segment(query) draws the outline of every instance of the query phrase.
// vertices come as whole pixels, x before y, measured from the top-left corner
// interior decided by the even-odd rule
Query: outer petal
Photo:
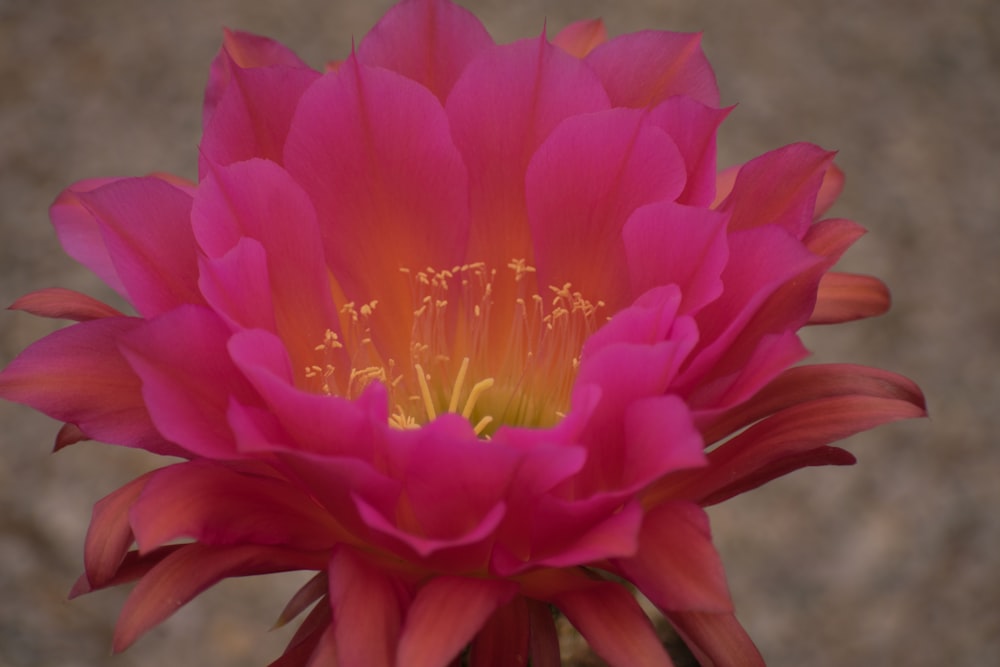
[[[872,276],[835,272],[831,272],[823,275],[820,281],[816,304],[809,321],[810,324],[832,324],[881,315],[889,309],[891,300],[888,289],[882,281]]]
[[[719,106],[719,93],[714,74],[700,46],[701,35],[658,31],[644,31],[620,36],[594,49],[585,59],[594,68],[608,93],[613,105],[637,108],[651,107],[672,96],[681,95],[689,97],[710,106]]]
[[[552,40],[552,44],[561,48],[574,57],[582,58],[599,45],[607,41],[607,34],[605,26],[601,19],[594,19],[590,20],[583,20],[572,23],[563,28]]]
[[[710,205],[715,197],[717,177],[716,168],[716,137],[719,126],[732,109],[715,109],[683,95],[666,99],[650,111],[650,120],[669,134],[682,154],[687,170],[687,182],[684,190],[678,198],[679,203],[700,207]]]
[[[173,552],[149,571],[132,591],[122,609],[113,640],[113,651],[121,652],[148,630],[164,620],[197,595],[224,578],[235,576],[246,576],[301,569],[321,569],[324,565],[324,557],[283,548],[252,545],[240,545],[228,547],[216,547],[197,544],[188,544]]]
[[[27,348],[0,373],[0,396],[32,407],[58,420],[74,424],[89,438],[109,443],[141,448],[160,454],[180,455],[182,450],[166,441],[153,425],[140,393],[140,381],[118,350],[118,340],[133,331],[142,322],[131,318],[102,318],[58,330]]]
[[[480,52],[493,45],[493,41],[480,21],[468,10],[445,0],[405,0],[391,8],[361,42],[356,53],[359,62],[392,70],[421,84],[432,92],[444,103],[452,87],[470,61]]]
[[[19,298],[8,308],[12,310],[21,310],[37,316],[84,321],[109,317],[124,317],[123,313],[108,305],[84,294],[63,288],[47,288],[30,293]]]
[[[410,667],[441,667],[457,656],[498,608],[509,601],[517,591],[517,583],[501,580],[438,576],[422,587],[409,609],[400,641],[396,665]]]
[[[560,125],[535,154],[528,169],[526,195],[540,285],[560,286],[573,279],[572,287],[593,303],[604,301],[613,313],[631,301],[625,248],[621,238],[622,228],[631,213],[644,204],[676,198],[683,189],[686,176],[683,161],[674,143],[662,130],[646,122],[641,112],[620,109],[572,117]]]
[[[687,612],[672,612],[667,615],[673,626],[681,635],[690,649],[703,667],[764,667],[764,660],[734,615],[729,613]]]
[[[373,563],[367,555],[358,553],[347,547],[337,550],[330,562],[329,569],[330,604],[334,612],[334,631],[337,649],[337,666],[342,667],[391,667],[395,664],[395,654],[401,631],[404,595],[400,587]]]
[[[529,651],[531,632],[529,601],[519,596],[497,610],[477,635],[470,648],[469,663],[471,667],[528,667],[530,656]]]
[[[91,590],[95,590],[103,587],[112,580],[122,564],[135,538],[127,516],[129,510],[154,472],[150,472],[128,483],[95,503],[86,539],[84,557],[86,579]]]
[[[461,158],[453,143],[446,118],[438,100],[419,84],[387,70],[361,65],[354,60],[315,83],[303,98],[289,134],[285,157],[286,167],[312,198],[318,214],[326,260],[348,299],[360,304],[378,299],[371,326],[377,347],[395,360],[409,358],[409,315],[414,307],[407,280],[399,269],[450,268],[464,260],[468,226],[467,176]]]
[[[553,602],[566,616],[578,631],[586,638],[592,649],[613,667],[672,667],[672,662],[659,640],[651,623],[630,592],[618,583],[595,583],[584,589],[567,592],[554,597]]]
[[[117,276],[124,286],[130,301],[143,316],[150,317],[186,303],[203,303],[197,288],[197,253],[190,221],[191,197],[189,193],[158,178],[147,177],[118,180],[88,192],[76,193],[77,201],[92,215]],[[54,206],[52,214],[58,228],[65,221]]]
[[[707,514],[696,504],[689,502],[668,502],[647,512],[639,538],[638,549],[633,557],[616,561],[615,565],[647,597],[663,611],[692,611],[727,612],[733,609],[721,560],[712,543]]]
[[[331,549],[340,531],[332,517],[297,487],[283,480],[252,474],[244,475],[227,467],[202,461],[175,465],[155,472],[130,510],[130,519],[140,551],[147,552],[177,538],[191,538],[208,545],[248,544],[286,546],[306,550]]]
[[[534,152],[559,123],[570,116],[609,108],[607,96],[591,69],[540,38],[488,49],[469,65],[449,96],[446,107],[455,141],[469,169],[470,203],[473,219],[468,257],[496,268],[504,268],[513,257],[532,263],[530,238],[525,209],[525,171]]]

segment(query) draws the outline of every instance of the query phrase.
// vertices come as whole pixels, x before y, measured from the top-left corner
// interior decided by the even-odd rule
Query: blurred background
[[[785,0],[467,1],[460,3],[476,12],[499,42],[538,34],[546,19],[550,35],[574,19],[603,16],[612,35],[647,28],[705,32],[703,44],[717,72],[724,104],[739,104],[721,131],[720,165],[735,164],[777,146],[804,139],[838,151],[848,185],[833,214],[856,219],[870,230],[841,266],[882,276],[894,293],[894,310],[879,319],[809,332],[807,341],[817,360],[859,362],[898,371],[918,381],[927,393],[932,419],[887,426],[847,443],[861,461],[855,468],[805,470],[712,510],[715,536],[725,559],[740,618],[772,666],[909,665],[992,665],[1000,651],[1000,452],[994,431],[1000,429],[1000,5],[993,0]],[[391,3],[356,0],[176,0],[169,3],[129,0],[0,0],[0,304],[36,288],[65,285],[107,299],[111,293],[60,251],[45,211],[60,189],[80,178],[167,171],[194,178],[201,117],[200,95],[224,26],[267,34],[289,45],[314,66],[345,55]],[[93,501],[157,463],[139,454],[87,442],[49,456],[58,424],[13,405],[0,405],[0,667],[262,666],[278,655],[291,630],[267,631],[302,574],[225,582],[191,604],[122,655],[110,657],[111,632],[126,590],[103,592],[68,603],[65,595],[81,570],[83,540]],[[52,328],[53,323],[15,313],[0,313],[0,365]]]

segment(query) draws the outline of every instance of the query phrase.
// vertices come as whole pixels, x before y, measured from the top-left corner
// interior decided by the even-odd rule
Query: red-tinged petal
[[[530,667],[561,667],[559,639],[552,612],[548,604],[533,600],[528,600],[531,636],[530,645]]]
[[[117,275],[125,287],[129,300],[143,316],[150,317],[186,303],[203,303],[197,288],[197,253],[190,222],[191,196],[186,192],[160,179],[147,177],[118,180],[93,190],[76,195],[80,203],[95,219]]]
[[[327,667],[331,665],[339,667],[340,663],[337,656],[337,648],[335,627],[331,624],[319,636],[317,641],[310,654],[306,667]]]
[[[199,176],[204,177],[211,169],[211,165],[225,165],[256,157],[281,162],[289,128],[300,99],[309,86],[321,76],[317,71],[299,66],[272,66],[248,69],[230,65],[230,80],[220,95],[205,128],[199,148]]]
[[[811,324],[832,324],[877,316],[886,312],[890,307],[891,299],[888,289],[882,281],[872,276],[837,272],[831,272],[823,275],[820,281],[816,304],[809,322]]]
[[[291,68],[310,69],[295,53],[275,40],[245,32],[225,29],[223,45],[211,65],[208,85],[206,86],[203,114],[203,127],[207,127],[221,98],[232,82],[233,69],[241,69],[280,66]]]
[[[653,626],[630,592],[617,583],[605,582],[596,582],[583,589],[559,594],[552,600],[587,641],[593,650],[613,667],[671,667],[672,663],[656,634]]]
[[[530,658],[529,647],[531,636],[529,601],[523,597],[517,596],[508,603],[500,607],[490,618],[476,637],[471,646],[468,659],[470,667],[527,667]]]
[[[754,644],[734,615],[730,613],[714,613],[713,612],[671,612],[666,615],[673,626],[679,633],[702,667],[764,667],[764,661]]]
[[[604,23],[600,18],[590,20],[583,20],[572,23],[563,28],[552,40],[552,44],[561,48],[574,57],[583,58],[599,45],[607,41],[607,33]]]
[[[442,667],[459,654],[496,610],[511,599],[517,592],[517,583],[501,580],[438,576],[422,587],[409,608],[400,640],[396,664],[411,667]]]
[[[95,503],[85,543],[84,562],[87,581],[91,589],[103,588],[110,581],[118,570],[134,540],[134,536],[128,517],[129,510],[154,472],[150,472],[128,483]]]
[[[319,665],[329,665],[336,664],[336,650],[333,644],[334,634],[332,626],[332,611],[325,593],[322,598],[311,611],[297,629],[281,657],[269,665],[269,667],[307,667],[312,656],[326,660]],[[325,588],[326,576],[324,571],[322,575]],[[323,647],[319,648],[322,641]]]
[[[467,257],[493,267],[504,268],[512,258],[525,259],[531,265],[531,240],[524,200],[526,168],[537,148],[561,121],[572,116],[609,108],[607,96],[590,68],[541,38],[488,49],[469,65],[449,96],[446,107],[454,139],[468,167],[472,226]]]
[[[636,108],[651,107],[672,96],[683,95],[713,107],[719,105],[719,93],[714,73],[701,48],[701,34],[657,31],[644,31],[619,36],[597,47],[585,59],[598,74],[614,106],[624,106]]]
[[[99,224],[93,215],[81,202],[80,195],[121,179],[104,179],[89,179],[77,182],[60,193],[49,209],[49,214],[58,237],[67,254],[88,268],[106,284],[127,299],[128,294],[108,253]]]
[[[387,12],[361,42],[357,49],[357,59],[364,64],[381,67],[397,72],[423,85],[437,96],[443,104],[456,81],[470,61],[479,53],[493,45],[493,40],[480,21],[469,10],[444,0],[408,0],[399,3]]]
[[[634,557],[618,560],[614,563],[621,573],[662,611],[691,611],[724,612],[733,611],[722,562],[712,542],[708,517],[696,503],[682,501],[665,503],[647,511],[639,537],[639,545]]]
[[[87,295],[66,288],[48,288],[29,293],[19,298],[8,309],[24,311],[37,316],[78,321],[86,321],[108,317],[124,317],[123,313],[112,307]]]
[[[311,197],[318,213],[327,263],[348,299],[363,305],[376,298],[379,303],[370,320],[377,348],[393,359],[409,359],[410,320],[414,305],[408,282],[400,268],[451,267],[462,263],[465,254],[469,215],[466,170],[452,140],[448,121],[437,99],[419,84],[387,70],[364,66],[353,60],[334,73],[325,75],[303,96],[286,144],[285,166]]]
[[[247,544],[292,546],[304,550],[319,550],[332,548],[341,532],[332,517],[295,485],[282,480],[240,474],[226,467],[203,462],[190,462],[161,469],[153,475],[130,510],[130,519],[140,551],[147,552],[177,538],[190,538],[207,545]]]
[[[678,96],[667,99],[651,110],[649,117],[652,122],[666,131],[675,142],[684,160],[687,170],[687,180],[684,190],[677,199],[678,203],[701,207],[710,205],[715,198],[717,182],[716,163],[716,138],[718,127],[733,108],[719,109],[707,106],[689,97]]]
[[[222,579],[237,576],[246,576],[302,569],[321,569],[325,563],[322,555],[304,553],[290,549],[252,545],[220,547],[197,544],[187,544],[172,553],[145,574],[130,594],[121,611],[113,641],[113,652],[121,652],[147,631],[167,618],[193,598]]]
[[[31,345],[13,360],[0,374],[0,394],[3,398],[30,406],[58,420],[76,425],[88,438],[110,443],[140,448],[166,455],[181,455],[183,450],[166,441],[153,425],[141,396],[139,379],[118,350],[118,340],[133,331],[142,321],[130,318],[103,318],[77,324],[57,331]]]
[[[813,400],[784,409],[757,423],[709,453],[709,467],[697,471],[683,472],[663,481],[659,490],[675,497],[695,498],[702,505],[714,504],[759,486],[775,478],[802,467],[820,465],[841,465],[854,463],[853,455],[825,445],[879,425],[903,419],[924,416],[925,410],[909,400],[876,396],[845,395]]]
[[[319,572],[298,590],[285,606],[272,629],[284,626],[308,608],[328,594],[328,580],[326,572]]]
[[[142,382],[141,395],[158,430],[189,453],[208,458],[230,458],[236,453],[236,447],[232,434],[227,427],[226,414],[231,396],[248,404],[254,400],[252,390],[234,366],[226,353],[226,342],[230,336],[228,328],[218,316],[206,308],[188,305],[149,321],[122,337],[121,351]]]
[[[53,452],[58,451],[66,447],[88,439],[85,433],[78,427],[74,424],[68,423],[64,423],[56,435]]]
[[[322,342],[327,329],[337,329],[337,313],[332,300],[321,235],[314,208],[307,195],[285,170],[272,162],[261,160],[253,160],[214,169],[201,185],[192,213],[192,220],[199,243],[210,256],[219,256],[228,251],[242,239],[248,237],[259,242],[266,254],[269,290],[255,297],[271,304],[278,333],[291,353],[293,366],[303,369],[314,362],[315,346]]]
[[[810,251],[817,255],[828,258],[832,264],[837,260],[862,236],[866,233],[865,229],[853,221],[844,219],[825,219],[811,225],[802,241]]]
[[[714,210],[719,208],[724,201],[728,198],[731,193],[742,165],[738,165],[724,168],[717,174],[716,183],[716,190],[714,198],[710,208]]]
[[[843,190],[845,179],[844,172],[835,164],[831,162],[825,174],[817,196],[814,212],[814,218],[817,218],[826,213],[840,195]]]
[[[627,219],[640,206],[659,201],[675,199],[683,190],[686,174],[684,163],[674,143],[663,131],[649,123],[639,111],[622,109],[575,116],[559,125],[533,156],[526,177],[526,198],[539,284],[561,286],[568,282],[594,304],[602,300],[613,313],[631,301],[626,253],[621,234]]]
[[[898,374],[866,366],[847,364],[822,364],[790,368],[771,382],[750,400],[727,412],[712,424],[704,433],[706,442],[713,443],[769,415],[800,403],[838,396],[878,397],[906,402],[921,410],[926,408],[923,394],[914,382]]]
[[[622,231],[633,295],[640,294],[659,285],[677,285],[681,291],[682,303],[678,311],[682,314],[697,311],[718,297],[724,289],[721,276],[729,256],[726,232],[728,220],[724,214],[701,208],[682,206],[668,201],[640,207],[629,218]]]
[[[101,589],[114,587],[133,582],[144,576],[152,569],[169,556],[189,545],[179,544],[162,547],[148,554],[142,555],[136,550],[129,551],[110,577],[102,581],[100,586],[92,586],[86,575],[80,576],[72,588],[68,597],[71,599]]]
[[[347,547],[337,549],[329,564],[329,600],[334,613],[334,633],[337,649],[337,666],[342,667],[392,667],[395,663],[395,650],[399,640],[402,622],[404,594],[400,587],[364,554]]]
[[[803,238],[813,220],[818,190],[835,155],[811,144],[797,143],[767,153],[750,161],[740,168],[731,193],[718,209],[731,213],[730,230],[748,229],[771,224],[781,226],[797,238]]]

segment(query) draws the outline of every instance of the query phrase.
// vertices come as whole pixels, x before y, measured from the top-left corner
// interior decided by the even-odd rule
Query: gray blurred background
[[[740,617],[771,665],[993,665],[1000,650],[1000,484],[1000,409],[1000,268],[1000,5],[993,0],[741,0],[467,1],[499,42],[538,34],[545,18],[552,33],[576,18],[603,16],[613,35],[645,28],[705,31],[704,46],[716,69],[725,104],[740,104],[721,131],[721,163],[733,164],[785,143],[805,139],[839,151],[848,186],[833,214],[856,219],[870,230],[843,265],[882,276],[894,291],[894,309],[881,319],[812,332],[807,341],[819,360],[861,362],[903,372],[927,391],[932,419],[881,428],[847,443],[861,461],[855,468],[806,470],[712,510],[715,533],[726,562]],[[83,177],[136,175],[159,170],[195,177],[201,92],[224,26],[268,34],[290,45],[315,67],[346,53],[391,3],[356,0],[176,0],[172,3],[129,0],[0,0],[0,304],[28,291],[61,284],[109,299],[108,289],[62,254],[47,219],[46,207],[62,187]],[[65,595],[81,569],[83,540],[92,502],[156,463],[139,454],[86,442],[51,457],[48,452],[58,425],[17,406],[2,403],[0,437],[0,667],[263,665],[279,654],[289,630],[266,632],[301,575],[226,582],[197,600],[120,657],[109,656],[112,627],[126,590],[106,592],[67,602]],[[21,314],[0,313],[0,363],[5,363],[54,324]]]

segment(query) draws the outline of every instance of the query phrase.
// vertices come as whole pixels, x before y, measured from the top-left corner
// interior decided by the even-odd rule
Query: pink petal
[[[152,569],[172,554],[190,545],[178,544],[162,547],[148,554],[142,555],[136,550],[129,551],[116,569],[108,579],[102,581],[99,587],[92,586],[86,575],[79,577],[70,591],[69,599],[101,589],[114,587],[133,582],[144,576]]]
[[[470,61],[478,54],[493,44],[493,40],[480,21],[469,10],[444,0],[409,0],[397,4],[387,12],[361,42],[357,50],[357,59],[364,64],[389,69],[420,83],[436,95],[443,104],[454,84]]]
[[[700,46],[701,35],[658,31],[644,31],[622,35],[597,47],[586,58],[586,62],[594,68],[608,93],[613,105],[636,108],[651,107],[672,96],[682,95],[714,107],[719,105],[719,93],[714,74]]]
[[[634,557],[617,560],[615,564],[629,581],[663,611],[693,611],[726,612],[733,610],[722,562],[712,543],[708,517],[697,504],[689,502],[667,502],[647,512],[639,538],[639,545]]]
[[[843,190],[845,179],[844,172],[835,164],[831,162],[825,174],[819,191],[817,195],[816,203],[814,211],[814,217],[817,218],[825,213],[835,202]]]
[[[334,632],[337,650],[337,665],[344,667],[391,667],[396,664],[395,651],[401,632],[404,596],[400,586],[378,568],[366,554],[356,552],[348,547],[342,547],[335,552],[329,564],[329,577],[330,603],[334,612]]]
[[[116,273],[125,287],[130,301],[143,316],[150,317],[185,303],[203,303],[197,288],[197,254],[190,222],[191,197],[188,193],[160,179],[148,177],[117,180],[94,190],[75,194],[78,201],[93,216]],[[56,222],[57,212],[54,206],[52,214]]]
[[[603,300],[612,313],[631,301],[626,252],[620,235],[628,217],[642,205],[676,198],[683,189],[686,176],[684,164],[676,147],[667,135],[647,122],[641,112],[623,108],[572,117],[560,124],[533,156],[526,178],[526,196],[539,284],[561,286],[568,282],[594,304]]]
[[[718,297],[723,289],[721,275],[729,256],[726,233],[727,217],[714,211],[700,208],[682,206],[669,202],[661,202],[641,207],[632,214],[624,226],[622,235],[633,294],[640,294],[656,286],[674,284],[680,288],[683,301],[679,309],[682,314],[697,311]]]
[[[210,307],[225,320],[233,330],[246,329],[261,329],[271,332],[277,332],[274,303],[270,297],[271,290],[266,251],[261,243],[254,239],[245,237],[239,239],[234,247],[219,258],[204,257],[199,259],[200,272],[199,288]]]
[[[340,533],[334,520],[307,495],[286,481],[254,475],[242,475],[226,467],[203,462],[190,462],[161,469],[154,474],[131,509],[130,518],[140,551],[147,552],[177,538],[191,538],[205,545],[248,544],[288,546],[304,550],[319,550],[332,548]]]
[[[853,244],[866,233],[865,229],[853,221],[844,219],[825,219],[811,225],[802,240],[808,249],[813,253],[831,259],[831,264],[841,257]]]
[[[683,192],[677,199],[678,203],[701,207],[710,205],[715,198],[717,178],[716,167],[716,137],[719,126],[733,108],[719,109],[707,106],[689,97],[678,96],[668,98],[651,110],[649,117],[652,122],[666,131],[676,144],[682,156],[687,169],[687,182]]]
[[[552,44],[561,48],[574,57],[583,58],[599,45],[607,41],[607,34],[605,26],[601,19],[594,19],[590,20],[583,20],[572,23],[563,28],[552,40]]]
[[[129,510],[154,472],[150,472],[133,480],[95,503],[85,543],[84,559],[86,576],[89,586],[93,590],[104,587],[116,574],[134,540],[134,536],[128,517]]]
[[[459,654],[496,610],[511,599],[517,593],[517,584],[502,580],[437,576],[421,588],[408,611],[399,645],[396,664],[411,667],[441,667]]]
[[[147,631],[167,618],[193,598],[222,579],[235,576],[247,576],[301,569],[318,569],[324,566],[323,557],[299,552],[289,549],[251,545],[220,547],[195,544],[188,544],[172,553],[148,572],[133,589],[122,608],[113,641],[113,652],[121,652]]]
[[[557,595],[552,601],[584,637],[594,651],[613,667],[670,667],[672,663],[656,634],[655,629],[630,592],[619,584],[608,582],[595,583],[586,588]]]
[[[263,160],[253,160],[214,169],[201,185],[191,216],[199,243],[209,255],[218,257],[247,237],[258,241],[266,253],[269,293],[257,294],[256,298],[271,305],[278,334],[290,350],[294,367],[302,369],[315,362],[315,346],[322,342],[327,329],[337,329],[337,313],[332,300],[327,269],[323,254],[321,233],[312,203],[299,185],[279,165]],[[241,300],[238,292],[231,299]]]
[[[470,204],[473,220],[468,256],[472,260],[485,262],[490,267],[503,268],[513,257],[533,262],[531,240],[524,200],[525,174],[529,161],[539,146],[561,121],[575,115],[609,108],[607,97],[599,82],[587,66],[550,44],[542,37],[486,50],[468,66],[449,96],[446,107],[456,145],[462,153],[469,172]]]
[[[683,612],[670,612],[668,617],[672,625],[679,633],[700,664],[709,667],[764,667],[763,658],[734,615],[729,613]]]
[[[234,455],[236,447],[233,437],[226,424],[226,413],[231,395],[248,403],[253,401],[252,391],[233,365],[225,351],[229,330],[215,314],[205,307],[187,306],[150,320],[123,337],[122,352],[142,382],[142,397],[154,422],[167,439],[178,444],[188,452],[208,458],[228,458]]]
[[[835,155],[811,144],[797,143],[771,151],[750,161],[740,168],[731,193],[719,208],[731,214],[730,230],[748,229],[771,224],[782,226],[798,239],[803,237],[813,220],[818,190]]]
[[[276,66],[282,66],[289,68],[308,69],[308,65],[302,61],[289,49],[275,40],[245,32],[225,29],[223,45],[211,65],[209,80],[205,93],[203,116],[203,127],[207,127],[221,99],[232,83],[232,77],[234,69],[258,68]]]
[[[8,308],[12,310],[21,310],[37,316],[80,321],[85,321],[109,317],[124,317],[123,313],[112,307],[91,297],[69,289],[61,288],[48,288],[29,293],[19,298]]]
[[[269,665],[269,667],[305,667],[314,663],[318,666],[336,664],[335,632],[332,623],[332,611],[325,593],[321,600],[313,608],[297,629],[281,657]],[[324,587],[327,579],[325,571],[321,573]]]
[[[832,324],[881,315],[889,309],[891,299],[888,289],[882,281],[875,277],[849,273],[831,272],[823,275],[820,281],[816,304],[809,321],[810,324]]]
[[[128,294],[108,253],[98,220],[82,203],[79,195],[123,179],[105,179],[90,179],[77,182],[60,193],[49,209],[49,215],[59,239],[67,254],[88,268],[106,284],[127,299]]]
[[[280,162],[283,156],[285,140],[300,99],[311,84],[320,77],[320,72],[301,66],[274,66],[246,69],[230,63],[230,80],[221,93],[206,124],[199,148],[199,175],[203,178],[213,165],[225,165],[257,157]]]
[[[58,420],[74,424],[89,438],[175,456],[184,451],[166,441],[153,425],[140,393],[140,380],[118,350],[118,340],[134,330],[142,322],[136,319],[115,317],[83,322],[57,331],[29,346],[0,373],[0,394],[3,398],[30,406]]]
[[[388,358],[409,358],[409,316],[415,304],[401,266],[417,272],[425,267],[450,268],[464,260],[468,227],[467,177],[461,157],[453,144],[446,117],[437,99],[419,84],[387,70],[365,66],[353,61],[316,82],[303,98],[289,134],[285,156],[286,167],[312,198],[317,210],[326,260],[347,298],[360,304],[378,299],[371,326],[376,345]]]

